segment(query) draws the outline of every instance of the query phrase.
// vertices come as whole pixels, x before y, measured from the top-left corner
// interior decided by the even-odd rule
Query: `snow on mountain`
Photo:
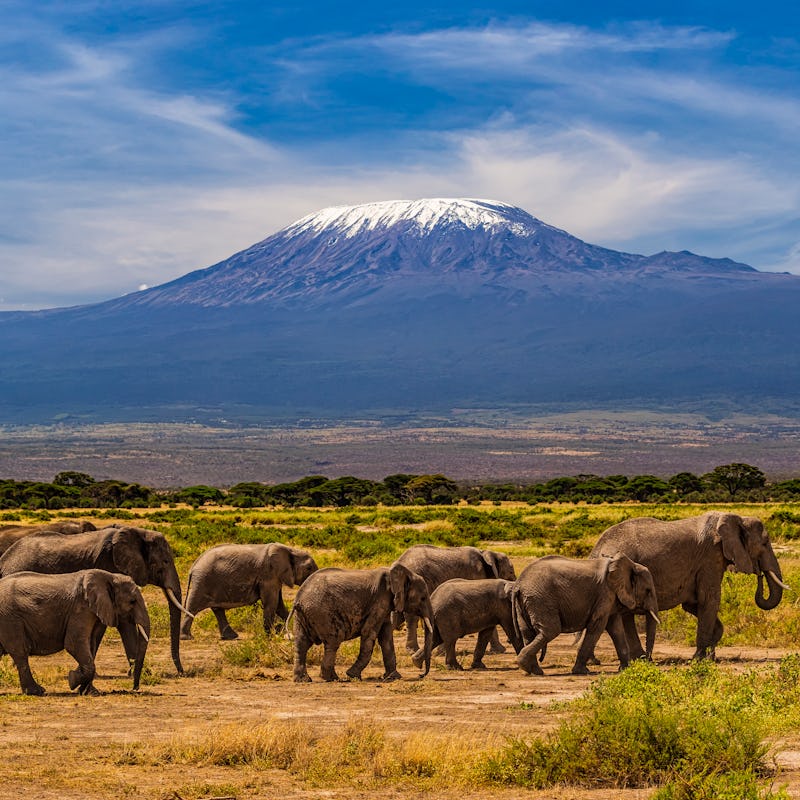
[[[519,235],[534,235],[540,222],[522,209],[507,204],[494,201],[455,198],[434,198],[412,201],[386,201],[350,206],[340,206],[330,207],[304,217],[285,229],[291,234],[335,232],[342,236],[353,237],[366,232],[404,223],[414,226],[421,233],[431,232],[438,226],[457,223],[473,230],[480,228],[491,230],[505,229]]]
[[[562,230],[546,224],[516,206],[488,200],[435,198],[410,201],[391,201],[327,208],[301,219],[260,242],[211,267],[193,272],[167,284],[142,291],[114,303],[164,306],[176,303],[212,307],[265,303],[313,306],[373,302],[379,297],[409,297],[443,293],[478,297],[488,291],[512,294],[573,292],[576,284],[602,284],[599,291],[607,290],[620,281],[635,281],[652,274],[731,276],[733,272],[753,270],[728,260],[705,259],[690,253],[662,253],[650,258],[588,244]]]

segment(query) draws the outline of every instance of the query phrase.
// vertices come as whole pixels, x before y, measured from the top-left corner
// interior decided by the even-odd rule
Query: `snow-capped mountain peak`
[[[294,234],[330,231],[350,238],[372,230],[387,228],[404,222],[414,226],[422,233],[426,233],[443,224],[459,223],[465,227],[474,230],[481,228],[492,230],[507,228],[519,235],[527,234],[539,221],[518,207],[496,201],[459,198],[430,198],[411,201],[383,201],[350,206],[335,206],[326,208],[302,218],[288,227],[287,231]]]

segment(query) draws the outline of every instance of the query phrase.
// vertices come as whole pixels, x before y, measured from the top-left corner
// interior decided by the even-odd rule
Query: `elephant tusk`
[[[661,625],[661,621],[657,614],[652,610],[650,610],[649,613],[657,624]]]
[[[780,580],[776,574],[772,571],[767,571],[767,575],[780,587],[785,590],[790,590],[791,587]]]
[[[423,618],[423,621],[426,628],[432,635],[433,633],[433,627],[431,623],[428,618]]]
[[[195,618],[195,615],[188,611],[177,599],[174,593],[171,589],[167,588],[165,592],[169,600],[179,609],[188,616],[193,619]]]
[[[140,635],[145,641],[147,643],[149,643],[149,638],[145,630],[141,624],[136,624],[136,628]]]

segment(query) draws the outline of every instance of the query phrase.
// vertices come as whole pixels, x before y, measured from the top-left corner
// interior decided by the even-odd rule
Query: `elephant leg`
[[[518,636],[511,623],[507,624],[503,622],[502,627],[509,641],[518,655],[523,645],[522,641]]]
[[[263,623],[264,631],[268,634],[274,631],[275,627],[275,620],[280,594],[280,588],[276,589],[273,587],[264,587],[261,592],[260,597],[262,605]]]
[[[620,615],[616,614],[609,619],[606,629],[615,647],[620,664],[620,671],[629,665],[629,656],[626,633]]]
[[[391,622],[387,622],[381,628],[378,634],[378,642],[381,650],[384,667],[383,681],[392,681],[400,679],[401,675],[397,670],[397,665],[393,634],[393,627]]]
[[[627,612],[621,615],[627,642],[627,647],[630,660],[645,658],[645,652],[641,645],[636,627],[634,614]]]
[[[296,626],[294,641],[294,666],[293,677],[295,682],[311,682],[311,678],[308,674],[306,665],[307,653],[312,643],[301,626]]]
[[[491,640],[489,653],[494,654],[501,654],[506,652],[507,648],[500,641],[497,627],[491,628]]]
[[[479,632],[471,666],[471,669],[476,669],[483,670],[487,669],[483,661],[483,657],[490,642],[493,636],[496,636],[496,628],[488,628]],[[495,652],[493,650],[489,652]]]
[[[321,668],[321,676],[324,681],[329,682],[338,681],[339,677],[335,670],[335,664],[337,652],[340,645],[339,641],[324,641],[324,650]]]
[[[370,633],[362,633],[358,657],[354,663],[346,672],[347,676],[352,679],[361,680],[361,674],[371,660],[377,637],[377,632]]]
[[[70,671],[68,675],[68,683],[71,690],[78,689],[80,694],[97,696],[101,693],[92,685],[96,673],[92,648],[92,641],[91,637],[87,639],[69,640],[65,641],[65,650],[74,658],[78,665],[76,669]]]
[[[282,596],[282,587],[279,587],[276,608],[276,614],[285,624],[289,614],[288,610]]]
[[[445,656],[445,662],[447,669],[461,671],[463,668],[457,659],[456,652],[456,648],[457,638],[449,637],[443,640],[442,648],[443,648]]]
[[[27,655],[16,655],[12,654],[12,659],[17,670],[19,678],[21,691],[24,695],[42,696],[46,694],[45,688],[38,684],[33,677],[31,672]]]
[[[599,620],[592,620],[586,628],[582,643],[578,651],[575,663],[571,671],[574,674],[584,675],[589,673],[587,665],[588,659],[593,653],[597,642],[602,633],[606,628],[608,621],[607,617]]]
[[[191,632],[194,616],[190,616],[187,614],[182,614],[179,636],[181,640],[191,640],[193,637]],[[194,608],[191,595],[188,596],[185,605],[186,609],[192,614],[196,616],[197,613],[204,608]]]
[[[406,650],[410,653],[414,653],[419,649],[419,645],[417,635],[417,626],[419,618],[410,614],[406,614],[405,617],[407,631],[406,638]]]
[[[703,609],[698,616],[696,648],[693,658],[698,659],[709,658],[713,660],[716,659],[715,647],[721,638],[724,630],[723,626],[717,615],[715,610],[710,611]]]
[[[539,664],[537,656],[539,651],[545,648],[550,639],[555,637],[549,635],[542,631],[538,631],[536,635],[530,643],[521,649],[517,659],[519,665],[526,673],[540,675],[544,674]]]
[[[220,633],[221,640],[233,640],[238,638],[238,634],[231,628],[226,616],[225,609],[212,607],[212,611],[216,618]]]

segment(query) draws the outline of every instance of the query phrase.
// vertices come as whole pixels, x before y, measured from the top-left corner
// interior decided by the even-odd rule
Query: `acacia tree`
[[[740,490],[763,487],[766,482],[766,476],[759,468],[743,463],[732,463],[725,465],[718,466],[703,477],[708,483],[725,488],[729,493],[733,499]]]

